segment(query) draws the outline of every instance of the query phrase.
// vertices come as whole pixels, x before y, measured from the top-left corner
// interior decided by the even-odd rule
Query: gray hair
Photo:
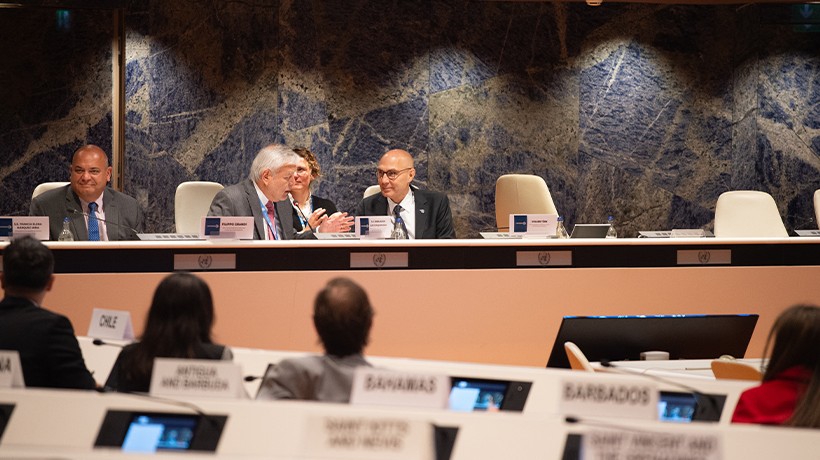
[[[299,162],[300,158],[292,149],[285,145],[281,144],[270,144],[259,151],[253,161],[250,170],[249,177],[253,182],[257,182],[261,176],[264,170],[276,171],[280,168],[287,165],[295,165]]]

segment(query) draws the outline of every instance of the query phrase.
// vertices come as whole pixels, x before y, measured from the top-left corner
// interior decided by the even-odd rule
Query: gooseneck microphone
[[[721,416],[722,409],[714,396],[710,394],[701,392],[701,391],[689,385],[666,378],[629,369],[618,366],[608,360],[601,360],[600,363],[605,368],[613,369],[618,373],[629,375],[641,376],[669,385],[682,389],[692,394],[699,406],[704,406],[704,410],[708,409],[700,401],[707,401],[709,412],[704,413],[711,416],[708,418],[704,417],[705,421],[719,421]]]
[[[316,231],[310,224],[308,219],[306,218],[304,213],[303,212],[300,207],[300,205],[292,195],[292,194],[288,193],[288,195],[292,201],[295,208],[300,216],[305,222],[305,223],[310,230],[315,233]]]
[[[152,395],[147,393],[128,391],[115,390],[108,387],[97,388],[97,393],[110,394],[117,394],[130,396],[149,400],[169,405],[186,408],[192,411],[197,415],[206,420],[213,426],[218,426],[219,422],[205,412],[197,405],[190,402]]]
[[[68,210],[70,214],[78,214],[86,217],[90,219],[94,219],[107,225],[124,228],[131,231],[134,235],[138,235],[139,233],[136,229],[127,225],[118,223],[100,218],[95,215],[92,215],[77,209],[73,208]]]

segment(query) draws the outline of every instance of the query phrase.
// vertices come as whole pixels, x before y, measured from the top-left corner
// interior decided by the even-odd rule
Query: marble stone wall
[[[731,189],[758,189],[773,193],[788,228],[816,228],[810,198],[820,179],[820,34],[796,32],[793,26],[773,22],[766,7],[609,4],[593,9],[582,3],[533,3],[454,0],[392,1],[370,0],[255,0],[244,2],[131,0],[127,8],[126,139],[125,190],[144,203],[150,231],[173,231],[173,191],[180,181],[201,179],[230,184],[243,179],[257,150],[271,141],[306,146],[316,153],[326,174],[314,193],[334,200],[340,209],[353,210],[364,188],[375,182],[374,163],[389,148],[405,148],[416,156],[419,186],[448,192],[459,237],[471,237],[494,226],[494,180],[504,173],[532,173],[546,178],[559,211],[569,222],[602,222],[612,214],[622,236],[635,236],[639,229],[710,227],[718,194]],[[57,155],[40,134],[33,134],[2,162],[18,162],[27,171]],[[8,210],[24,208],[22,196],[2,201]],[[20,156],[30,149],[36,153],[21,163]]]

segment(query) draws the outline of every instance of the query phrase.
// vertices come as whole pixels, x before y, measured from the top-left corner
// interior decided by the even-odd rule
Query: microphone
[[[317,231],[310,225],[309,221],[305,216],[303,212],[300,207],[299,203],[296,200],[292,195],[293,194],[288,193],[288,195],[291,199],[295,208],[300,216],[305,222],[305,223],[310,230],[314,233]]]
[[[244,376],[243,379],[246,382],[252,382],[264,378],[264,376],[259,376],[247,375],[249,376]]]
[[[124,348],[124,345],[117,344],[104,341],[98,338],[94,338],[92,342],[94,346],[111,346],[119,348]]]
[[[131,231],[136,236],[139,232],[135,229],[127,225],[118,223],[100,218],[95,215],[91,215],[80,210],[72,208],[73,209],[69,209],[69,213],[74,214],[78,214],[84,216],[88,218],[97,220],[97,221],[105,223],[107,225],[112,225],[116,227],[124,228]]]
[[[569,424],[586,425],[596,427],[606,428],[621,431],[627,431],[641,433],[658,433],[661,431],[655,431],[642,428],[627,426],[629,425],[623,425],[616,423],[581,418],[576,416],[566,416],[564,420]]]
[[[599,362],[605,368],[613,369],[619,373],[646,377],[662,383],[683,389],[692,394],[697,404],[696,408],[704,406],[701,401],[705,400],[709,407],[704,407],[703,417],[702,421],[719,421],[721,416],[722,409],[715,396],[701,391],[689,385],[680,382],[655,375],[624,368],[617,366],[609,360],[604,359]],[[710,416],[707,419],[706,415]]]
[[[208,421],[212,426],[217,427],[219,426],[219,422],[211,416],[206,413],[197,405],[191,402],[156,396],[146,393],[130,391],[114,390],[108,387],[98,387],[96,391],[103,394],[120,394],[149,400],[169,405],[186,408],[190,410],[202,418]]]

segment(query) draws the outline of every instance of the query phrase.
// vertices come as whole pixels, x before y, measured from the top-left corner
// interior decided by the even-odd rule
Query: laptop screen
[[[669,353],[670,359],[713,359],[725,354],[740,358],[744,357],[758,318],[755,314],[734,315],[675,315],[653,316],[564,316],[550,354],[547,367],[570,368],[563,343],[570,341],[576,344],[590,361],[614,361],[639,360],[641,352],[652,351],[664,351]]]

